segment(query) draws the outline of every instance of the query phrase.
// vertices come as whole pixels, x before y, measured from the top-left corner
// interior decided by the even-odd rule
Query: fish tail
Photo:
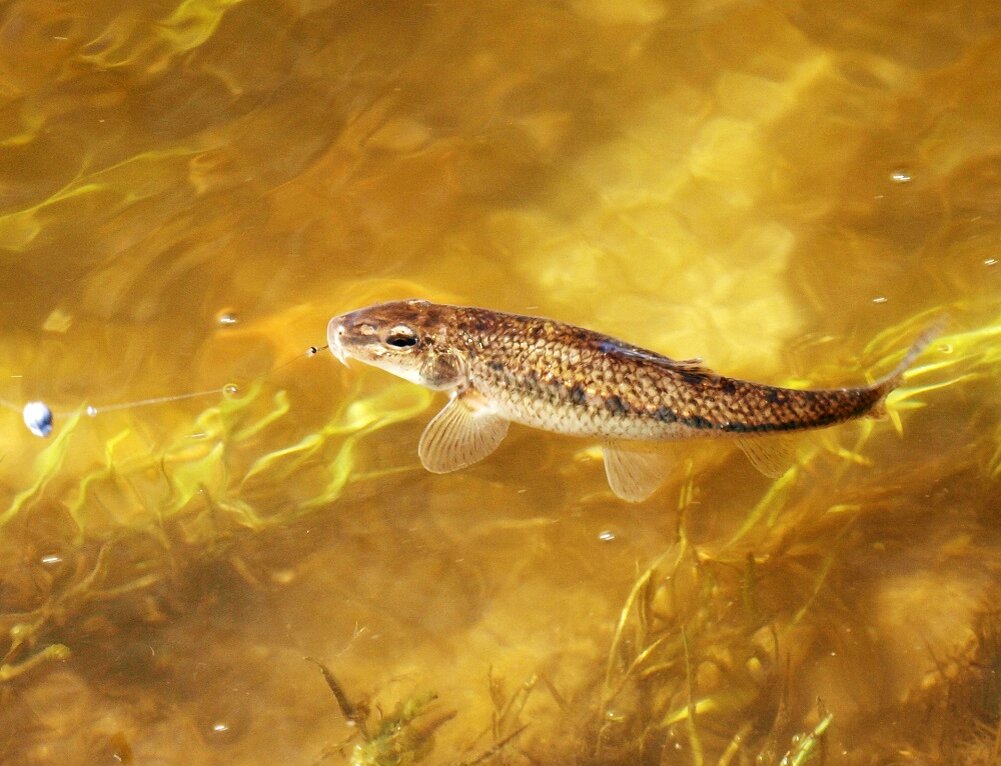
[[[872,384],[870,388],[878,394],[879,398],[870,410],[867,416],[875,418],[884,418],[887,414],[885,404],[886,397],[896,388],[900,385],[906,372],[917,358],[943,331],[949,319],[948,315],[943,315],[922,332],[906,353],[898,365],[889,373]]]

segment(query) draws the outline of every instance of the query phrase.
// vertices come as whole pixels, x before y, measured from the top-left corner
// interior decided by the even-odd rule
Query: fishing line
[[[82,412],[92,418],[104,413],[163,404],[214,395],[231,398],[239,393],[239,385],[232,383],[228,383],[218,388],[110,404],[98,406],[88,404]],[[32,434],[44,438],[52,434],[56,419],[72,416],[78,410],[62,411],[54,411],[42,400],[32,400],[21,406],[6,399],[0,398],[0,406],[21,414],[25,425]],[[320,347],[310,346],[304,352],[253,380],[262,380],[305,358],[311,358],[329,347],[325,345]]]

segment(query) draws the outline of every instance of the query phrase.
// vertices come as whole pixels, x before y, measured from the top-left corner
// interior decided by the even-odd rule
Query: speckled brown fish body
[[[497,312],[481,308],[426,304],[418,313],[406,302],[381,306],[380,321],[387,326],[409,322],[416,325],[424,342],[460,356],[465,383],[490,402],[499,414],[521,424],[572,435],[621,439],[662,440],[771,433],[817,428],[864,415],[888,393],[891,382],[854,388],[803,390],[781,388],[725,377],[686,361],[676,361],[589,330],[548,319]]]
[[[881,411],[883,398],[896,386],[904,369],[931,337],[923,337],[894,373],[870,385],[848,388],[801,390],[776,387],[723,376],[699,366],[696,360],[678,361],[593,331],[544,318],[413,300],[378,305],[333,318],[327,328],[331,351],[341,359],[353,357],[430,388],[451,391],[454,397],[425,432],[419,452],[428,470],[441,472],[472,463],[492,451],[505,435],[508,421],[560,433],[601,439],[606,446],[606,465],[613,488],[622,496],[629,490],[617,487],[608,452],[623,442],[729,437],[738,439],[755,465],[770,475],[775,475],[751,437],[820,428]]]
[[[795,390],[757,384],[719,375],[690,362],[679,362],[592,331],[549,320],[470,309],[457,309],[453,314],[456,342],[467,348],[470,383],[512,421],[572,435],[647,440],[661,440],[776,432],[817,428],[866,414],[885,394],[882,386],[817,390]]]

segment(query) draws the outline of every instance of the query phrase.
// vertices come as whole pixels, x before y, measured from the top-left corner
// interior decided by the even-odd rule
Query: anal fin
[[[664,455],[655,452],[643,445],[626,442],[615,442],[607,441],[602,444],[607,479],[611,489],[620,498],[629,502],[641,502],[651,496],[667,476],[667,460]]]
[[[457,470],[478,462],[489,455],[498,447],[508,431],[509,421],[493,413],[473,391],[466,391],[452,397],[446,405],[428,424],[421,436],[418,447],[418,453],[423,466],[429,471],[435,473],[445,473]]]
[[[795,461],[796,440],[792,437],[779,435],[769,435],[738,439],[737,443],[755,468],[764,475],[770,478],[777,478],[785,474]]]

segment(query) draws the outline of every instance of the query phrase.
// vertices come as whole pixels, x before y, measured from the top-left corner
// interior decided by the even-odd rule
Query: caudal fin
[[[941,316],[920,335],[907,352],[899,364],[887,375],[872,384],[871,388],[879,393],[880,397],[878,401],[867,414],[871,417],[881,418],[886,416],[885,401],[886,396],[901,384],[904,375],[916,359],[943,331],[948,321],[948,316]]]

